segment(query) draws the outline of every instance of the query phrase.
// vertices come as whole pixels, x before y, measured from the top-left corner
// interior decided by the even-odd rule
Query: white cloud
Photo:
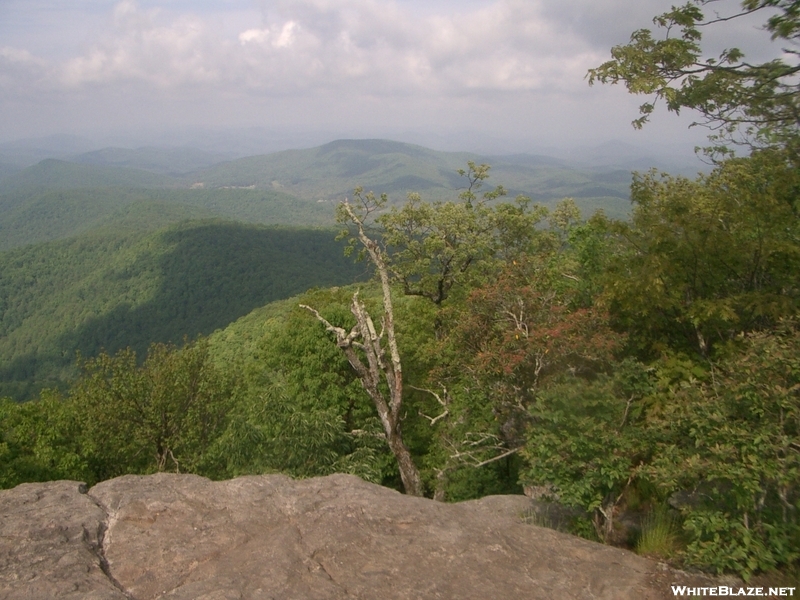
[[[432,131],[457,131],[471,126],[499,136],[509,134],[531,138],[546,130],[550,139],[561,139],[567,130],[580,137],[592,128],[624,136],[636,114],[637,101],[620,88],[588,88],[584,79],[587,69],[606,61],[611,44],[625,43],[633,29],[650,26],[650,17],[669,8],[668,0],[416,0],[256,0],[261,10],[242,8],[242,3],[177,0],[124,0],[109,8],[98,0],[73,3],[38,0],[33,9],[21,0],[12,0],[17,21],[0,22],[0,130],[27,118],[38,127],[47,120],[77,123],[75,115],[84,115],[82,123],[119,123],[123,114],[126,124],[223,123],[294,124],[309,127],[366,132],[390,122],[394,127]],[[86,25],[86,5],[91,5],[91,26]],[[56,19],[48,5],[60,10]]]
[[[268,29],[249,29],[239,34],[238,38],[241,44],[243,45],[249,42],[253,42],[263,44],[269,40],[270,32]]]
[[[239,34],[238,38],[242,46],[252,42],[260,45],[270,44],[274,48],[287,48],[293,43],[298,25],[295,21],[289,20],[278,31],[278,35],[273,35],[269,29],[249,29]]]
[[[63,85],[71,88],[135,81],[160,87],[173,87],[188,84],[224,85],[256,92],[284,94],[288,91],[354,89],[373,94],[459,94],[474,90],[514,91],[573,87],[581,81],[585,69],[599,59],[580,38],[555,30],[534,2],[500,0],[460,13],[420,16],[396,3],[373,0],[300,0],[282,4],[279,11],[265,12],[263,24],[242,30],[235,41],[216,31],[213,22],[194,15],[167,16],[156,10],[143,10],[132,0],[117,3],[110,24],[83,53],[49,65]]]

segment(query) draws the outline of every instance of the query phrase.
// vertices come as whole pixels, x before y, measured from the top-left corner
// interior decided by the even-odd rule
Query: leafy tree
[[[400,427],[401,410],[404,400],[404,376],[395,327],[395,318],[391,289],[392,283],[400,283],[406,294],[426,298],[439,307],[457,287],[466,285],[495,267],[503,257],[526,248],[544,211],[540,208],[529,213],[526,199],[520,198],[516,206],[490,207],[486,204],[504,194],[502,187],[485,193],[479,201],[476,194],[488,174],[489,166],[469,163],[468,170],[459,172],[468,178],[469,186],[461,195],[461,202],[426,204],[414,193],[401,209],[393,209],[375,219],[380,228],[373,233],[371,220],[389,201],[385,194],[379,197],[356,187],[353,204],[346,200],[338,206],[338,221],[354,228],[347,251],[351,253],[357,244],[361,247],[360,255],[369,257],[381,284],[383,304],[379,331],[365,305],[356,294],[351,301],[351,311],[357,323],[349,330],[331,323],[314,308],[305,305],[335,338],[375,405],[388,443],[397,460],[406,493],[422,495],[422,476],[403,438]],[[436,316],[432,327],[437,330],[441,324]]]
[[[542,389],[555,377],[567,372],[591,376],[604,369],[621,337],[609,329],[605,312],[592,304],[587,294],[595,285],[592,281],[598,274],[596,253],[606,238],[602,220],[582,223],[575,203],[568,200],[560,203],[550,216],[551,228],[522,237],[527,249],[495,262],[495,272],[471,289],[466,297],[442,311],[442,320],[445,324],[429,352],[438,358],[427,374],[423,387],[436,401],[427,414],[431,424],[436,426],[440,443],[437,487],[441,488],[464,467],[486,466],[511,456],[523,447],[526,431],[532,422],[528,410]]]
[[[607,543],[613,540],[616,513],[627,490],[637,483],[639,466],[652,456],[653,446],[651,435],[644,422],[645,397],[649,388],[648,376],[643,366],[633,361],[627,361],[619,365],[612,376],[600,375],[590,381],[567,373],[539,394],[530,406],[530,414],[533,421],[523,453],[529,466],[522,474],[522,479],[526,484],[548,488],[563,504],[581,508],[591,515],[596,538]]]
[[[700,112],[701,124],[711,128],[715,150],[730,153],[725,143],[747,143],[757,147],[775,146],[789,148],[794,161],[798,161],[800,114],[800,84],[796,76],[800,69],[799,52],[792,47],[800,35],[800,15],[796,0],[743,0],[740,11],[729,16],[707,19],[702,9],[716,0],[692,0],[653,19],[654,24],[666,32],[662,39],[657,39],[651,30],[641,29],[634,32],[628,44],[613,47],[611,60],[589,71],[589,82],[624,83],[631,93],[648,95],[654,98],[640,106],[640,117],[633,123],[638,129],[647,121],[658,101],[663,101],[669,111],[677,112],[685,108]],[[782,48],[782,57],[759,64],[749,63],[740,49],[729,47],[716,57],[704,57],[701,43],[704,29],[758,11],[768,13],[765,25],[773,40],[790,45]]]
[[[295,301],[278,316],[268,317],[261,339],[253,349],[241,369],[244,387],[230,413],[228,426],[212,450],[213,458],[210,462],[217,465],[222,476],[278,471],[302,477],[328,474],[332,472],[350,472],[377,483],[394,482],[398,473],[386,446],[380,424],[375,416],[375,409],[364,395],[357,377],[341,352],[320,334],[318,325],[307,318],[306,311],[300,311]],[[346,289],[313,290],[302,297],[302,302],[315,305],[332,323],[347,325],[349,313],[341,307],[348,294]]]
[[[797,216],[798,171],[781,160],[778,152],[763,151],[749,158],[731,159],[695,181],[653,173],[635,177],[632,189],[633,215],[631,221],[614,225],[620,241],[619,251],[609,262],[604,294],[619,327],[628,331],[636,350],[650,352],[671,348],[708,355],[714,345],[744,331],[767,326],[797,310],[800,299],[797,276],[800,265],[800,231]]]
[[[82,447],[80,419],[69,402],[56,392],[45,390],[38,400],[20,404],[7,399],[0,400],[0,488],[10,488],[24,482],[66,479],[93,481]]]
[[[800,331],[796,320],[787,320],[770,331],[748,334],[730,345],[726,357],[717,363],[706,377],[661,378],[650,413],[649,426],[657,443],[652,461],[641,468],[641,473],[664,493],[686,490],[693,492],[683,508],[684,528],[689,541],[686,553],[687,563],[711,567],[719,572],[734,571],[747,577],[754,572],[771,569],[797,560],[800,543],[800,362]]]
[[[393,280],[400,283],[405,294],[424,297],[439,307],[459,285],[463,290],[495,269],[497,261],[508,260],[526,250],[535,234],[535,228],[546,214],[546,208],[539,206],[529,209],[529,199],[521,196],[513,203],[491,204],[506,193],[501,186],[478,196],[478,192],[489,175],[489,166],[468,162],[468,169],[459,171],[469,182],[468,188],[459,195],[459,202],[423,202],[418,194],[410,194],[407,202],[399,209],[394,207],[376,219],[380,229],[379,238],[387,259],[387,267]],[[376,208],[382,208],[386,201],[386,197],[377,200]]]
[[[156,344],[151,346],[144,364],[138,367],[135,353],[128,349],[111,356],[104,353],[80,363],[82,375],[70,391],[70,400],[81,421],[85,456],[96,479],[100,480],[126,473],[139,473],[171,469],[196,472],[202,463],[204,454],[217,436],[221,434],[233,391],[232,382],[215,368],[209,357],[207,340],[201,339],[180,349],[170,345]]]

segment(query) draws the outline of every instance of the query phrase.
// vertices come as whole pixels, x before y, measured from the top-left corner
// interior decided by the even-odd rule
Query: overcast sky
[[[685,129],[692,119],[659,114],[644,132],[634,132],[630,125],[643,98],[628,97],[623,87],[587,86],[586,70],[608,59],[610,46],[626,42],[634,29],[651,26],[651,17],[670,8],[671,0],[125,0],[0,0],[0,141],[68,132],[95,137],[129,133],[140,138],[195,128],[214,130],[252,127],[321,137],[387,137],[468,150],[531,150],[550,145],[592,144],[612,139],[650,145],[664,141],[692,146],[705,138],[702,133]],[[774,51],[767,35],[756,27],[757,21],[730,23],[713,43],[740,46],[756,57]],[[716,10],[731,12],[738,3],[715,3]]]

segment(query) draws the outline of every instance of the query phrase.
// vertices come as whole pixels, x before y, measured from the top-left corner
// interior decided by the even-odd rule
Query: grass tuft
[[[675,514],[666,507],[658,507],[652,511],[643,519],[641,533],[636,545],[636,552],[641,555],[667,559],[673,557],[679,549],[680,543],[678,520]]]

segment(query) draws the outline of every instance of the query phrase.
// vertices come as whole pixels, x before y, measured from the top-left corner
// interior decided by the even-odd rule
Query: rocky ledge
[[[77,482],[63,481],[22,485],[0,493],[0,599],[142,600],[160,598],[202,600],[255,599],[585,599],[671,599],[670,584],[689,582],[687,576],[629,552],[524,523],[521,516],[533,502],[524,496],[495,496],[453,505],[410,497],[345,474],[297,481],[281,475],[253,476],[218,482],[191,475],[162,474],[147,476],[127,476],[103,482],[90,489]]]

